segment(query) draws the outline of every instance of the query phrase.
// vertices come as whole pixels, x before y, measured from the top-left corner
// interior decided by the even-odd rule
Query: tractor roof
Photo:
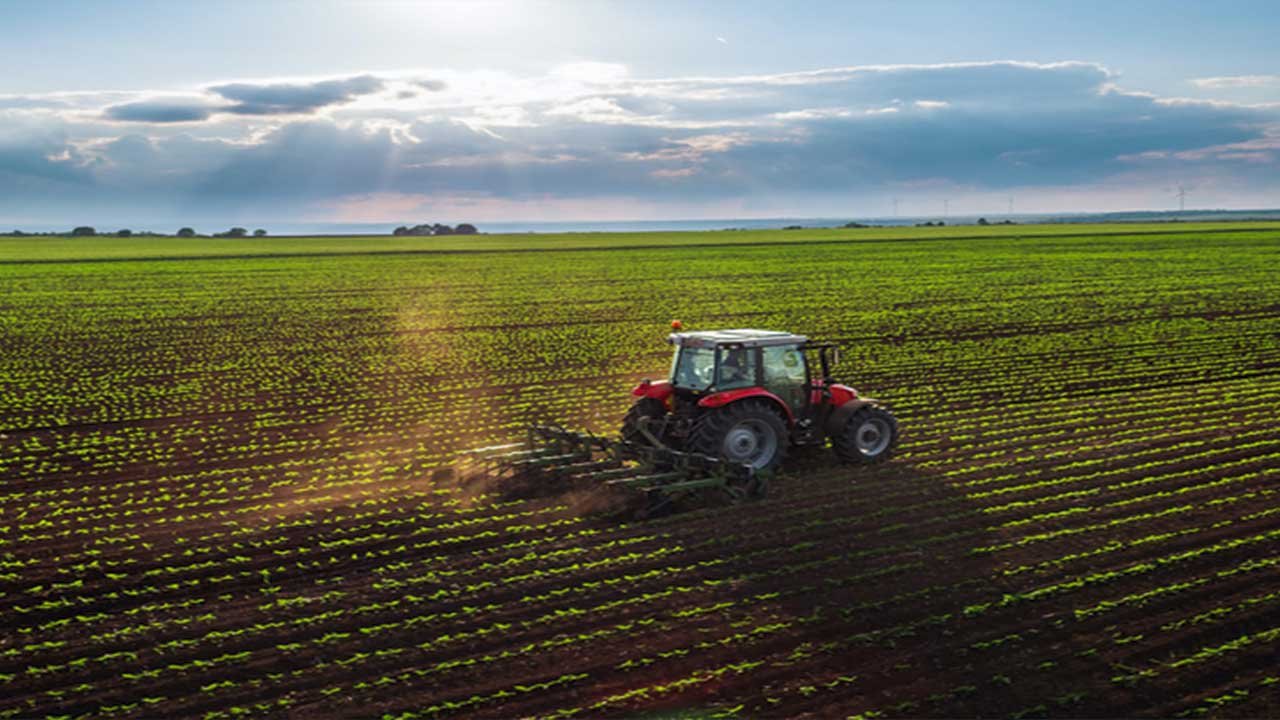
[[[710,347],[724,345],[736,345],[746,347],[786,345],[798,344],[808,342],[806,337],[790,333],[755,329],[728,329],[722,330],[673,333],[669,336],[669,342],[680,346],[701,347]]]

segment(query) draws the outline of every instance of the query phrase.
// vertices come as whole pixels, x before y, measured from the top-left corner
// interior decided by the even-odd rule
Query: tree
[[[93,236],[97,234],[95,229],[90,226],[80,226],[73,229],[71,233],[72,236]]]
[[[254,237],[265,237],[267,234],[267,230],[259,228],[253,231]]]
[[[467,223],[460,224],[456,229],[446,224],[434,223],[422,223],[411,227],[401,226],[394,229],[393,236],[419,236],[465,234],[477,234],[478,230],[475,226]]]
[[[133,232],[129,229],[121,229],[115,234],[119,237],[128,237],[132,236]]]
[[[977,224],[977,225],[984,226],[991,224],[983,217],[978,219]]]
[[[177,237],[187,238],[194,237],[196,233],[193,228],[188,227],[184,227],[179,229],[176,233]]]
[[[240,227],[234,227],[222,234],[223,237],[238,238],[242,238],[248,235],[247,229]]]

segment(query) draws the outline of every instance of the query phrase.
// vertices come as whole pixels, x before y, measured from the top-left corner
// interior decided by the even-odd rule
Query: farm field
[[[1277,717],[1280,701],[1280,224],[1182,225],[843,230],[458,239],[291,239],[278,241],[58,239],[0,239],[0,661],[0,718],[19,717],[774,717]],[[516,500],[454,480],[457,451],[515,440],[527,422],[547,419],[609,432],[625,412],[634,382],[667,372],[672,317],[695,329],[755,326],[843,342],[840,378],[891,407],[901,422],[903,443],[891,463],[870,469],[840,466],[822,455],[800,459],[759,502],[730,506],[712,500],[677,515],[641,523],[601,518],[583,494]]]
[[[1210,222],[1202,223],[1161,223],[952,226],[923,228],[915,227],[872,227],[856,229],[807,228],[796,230],[732,230],[697,232],[489,234],[429,237],[353,236],[242,238],[208,238],[176,239],[171,237],[85,238],[51,236],[0,236],[0,256],[11,262],[30,262],[229,257],[289,257],[342,255],[412,255],[484,251],[562,250],[795,244],[903,241],[934,241],[958,238],[989,237],[1086,237],[1104,235],[1197,235],[1275,229],[1276,222]]]

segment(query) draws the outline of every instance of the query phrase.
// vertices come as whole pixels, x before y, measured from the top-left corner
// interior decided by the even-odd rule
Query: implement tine
[[[607,480],[604,484],[611,485],[622,485],[646,488],[651,487],[655,489],[661,489],[662,484],[677,481],[684,478],[686,474],[676,471],[664,473],[643,474]]]
[[[508,451],[526,447],[526,443],[508,443],[505,444],[466,449],[459,451],[459,455],[469,456],[472,455],[483,455],[495,452]]]
[[[482,463],[497,470],[497,476],[511,482],[512,492],[538,492],[540,488],[565,488],[567,483],[590,483],[642,493],[668,507],[680,498],[707,490],[722,489],[734,498],[745,497],[750,488],[757,488],[754,469],[744,464],[727,462],[717,457],[676,449],[655,442],[653,437],[632,441],[598,434],[589,430],[574,431],[557,424],[530,424],[525,427],[526,442],[478,448],[461,453],[470,462]]]

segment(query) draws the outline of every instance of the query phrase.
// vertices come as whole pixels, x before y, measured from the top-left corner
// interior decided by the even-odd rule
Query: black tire
[[[640,429],[641,421],[647,419],[661,420],[667,413],[665,404],[660,400],[646,397],[636,401],[628,411],[624,417],[620,432],[621,438],[625,441],[645,445],[653,445]],[[656,434],[661,441],[661,436],[651,427],[650,432]]]
[[[843,428],[832,437],[832,447],[839,458],[846,462],[864,464],[874,464],[886,461],[895,450],[899,435],[898,425],[894,416],[885,409],[876,405],[865,405],[850,415]]]
[[[772,405],[765,401],[748,399],[706,412],[695,424],[690,435],[689,447],[692,451],[734,462],[745,462],[754,466],[757,471],[770,471],[778,467],[784,459],[790,439],[785,422]]]

